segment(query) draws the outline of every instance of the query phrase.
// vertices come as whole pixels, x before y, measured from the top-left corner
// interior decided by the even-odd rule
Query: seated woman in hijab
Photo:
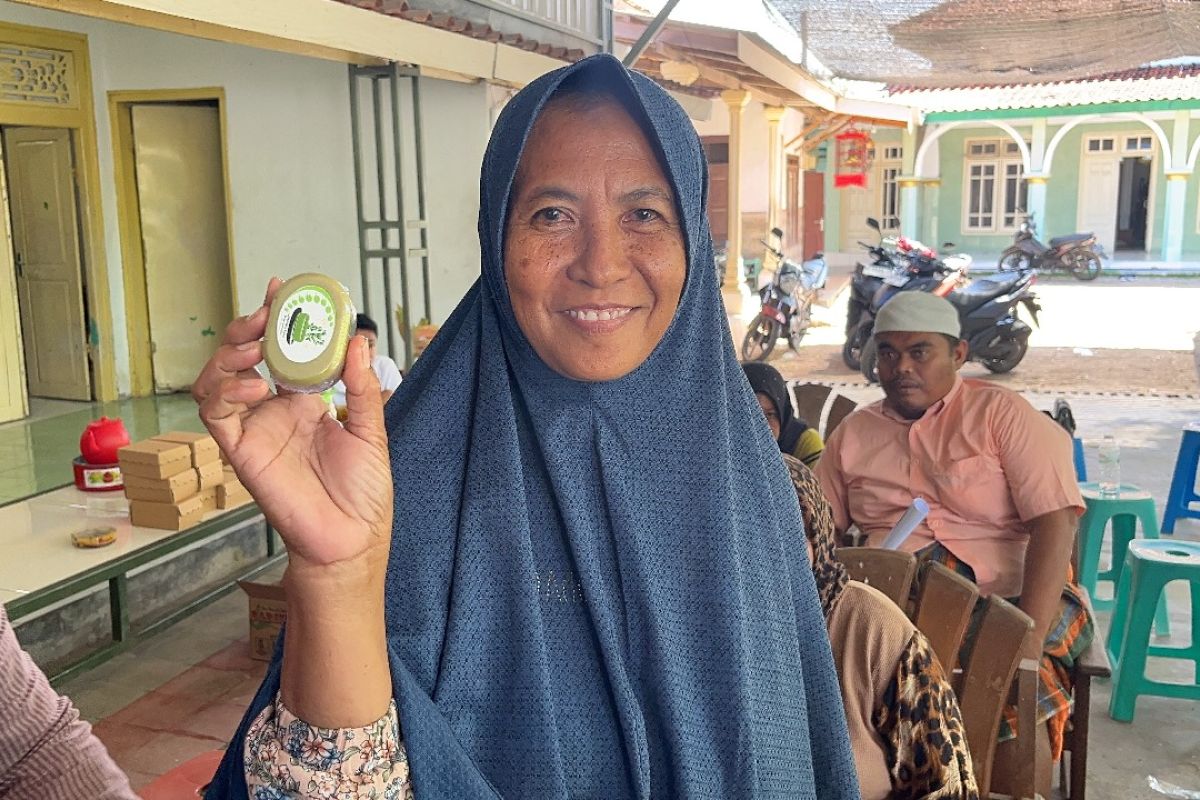
[[[835,530],[832,511],[813,472],[795,459],[784,455],[800,504],[818,589],[828,625],[863,800],[902,798],[909,800],[979,800],[972,763],[957,699],[926,637],[918,631],[894,602],[870,586],[850,579],[835,552]]]
[[[384,410],[364,341],[353,338],[343,371],[349,415],[344,427],[327,416],[318,396],[272,393],[256,373],[268,306],[235,321],[194,387],[203,419],[289,550],[286,588],[290,614],[277,653],[207,793],[207,798],[322,796],[461,798],[859,798],[837,681],[794,492],[736,360],[712,264],[705,160],[691,121],[663,89],[602,54],[537,79],[508,103],[496,125],[483,164],[479,226],[483,273]],[[714,435],[694,437],[695,419],[708,420]]]
[[[815,466],[824,448],[824,444],[818,431],[801,418],[795,416],[785,380],[774,367],[761,362],[744,362],[743,368],[781,451],[811,468]]]

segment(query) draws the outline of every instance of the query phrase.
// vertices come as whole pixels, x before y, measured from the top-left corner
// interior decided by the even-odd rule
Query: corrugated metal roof
[[[448,14],[414,6],[405,0],[337,0],[345,4],[414,22],[442,29],[494,43],[500,43],[572,63],[583,58],[587,54],[582,50],[557,46],[527,38],[518,33],[505,33],[487,24]]]
[[[1089,105],[1123,102],[1139,102],[1169,100],[1200,100],[1200,63],[1165,67],[1147,67],[1104,74],[1092,77],[1036,84],[973,85],[929,89],[909,86],[891,86],[888,91],[892,100],[915,106],[926,113]]]

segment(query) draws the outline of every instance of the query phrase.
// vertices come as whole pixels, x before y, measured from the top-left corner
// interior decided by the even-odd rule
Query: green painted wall
[[[937,198],[925,198],[923,205],[926,210],[936,205],[938,241],[953,241],[964,251],[987,255],[998,253],[1011,243],[1011,234],[984,235],[964,233],[962,229],[963,204],[965,199],[964,168],[965,141],[969,139],[1007,137],[1004,131],[991,126],[952,129],[938,139],[941,185],[936,189],[923,189],[926,194],[937,191]],[[1056,149],[1046,192],[1046,220],[1038,220],[1040,233],[1048,237],[1074,232],[1077,221],[1081,147],[1084,137],[1107,132],[1120,133],[1150,131],[1137,120],[1108,124],[1082,124],[1069,131]],[[1149,221],[1152,254],[1157,254],[1162,242],[1166,193],[1165,162],[1160,151],[1155,153],[1152,217]],[[1184,258],[1200,258],[1200,233],[1197,226],[1198,205],[1200,201],[1200,176],[1194,175],[1188,182],[1185,211]],[[1189,145],[1200,138],[1200,118],[1190,122]],[[1173,130],[1173,120],[1158,120],[1170,138]],[[1031,135],[1030,126],[1015,126],[1028,139]],[[1055,134],[1060,126],[1048,126],[1047,143]],[[924,218],[921,225],[928,231],[929,220]]]

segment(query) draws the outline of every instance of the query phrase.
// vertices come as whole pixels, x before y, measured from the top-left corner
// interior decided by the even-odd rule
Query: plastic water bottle
[[[1120,446],[1113,435],[1105,435],[1099,447],[1099,491],[1102,496],[1111,497],[1118,497],[1121,479],[1120,472]]]

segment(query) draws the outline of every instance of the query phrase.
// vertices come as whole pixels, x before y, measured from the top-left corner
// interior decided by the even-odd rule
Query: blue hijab
[[[466,296],[386,408],[397,504],[385,603],[393,687],[418,800],[617,798],[858,798],[857,784],[838,687],[793,487],[734,352],[717,281],[706,211],[708,173],[698,138],[682,108],[654,83],[603,54],[545,75],[516,95],[501,114],[484,158],[479,221],[483,277]],[[600,82],[637,115],[673,183],[686,236],[689,273],[676,317],[654,353],[634,372],[611,382],[582,384],[555,373],[540,360],[517,325],[506,287],[502,255],[506,210],[521,153],[539,112],[569,76]],[[209,798],[245,797],[240,754],[247,725],[278,692],[278,655],[219,772]]]

